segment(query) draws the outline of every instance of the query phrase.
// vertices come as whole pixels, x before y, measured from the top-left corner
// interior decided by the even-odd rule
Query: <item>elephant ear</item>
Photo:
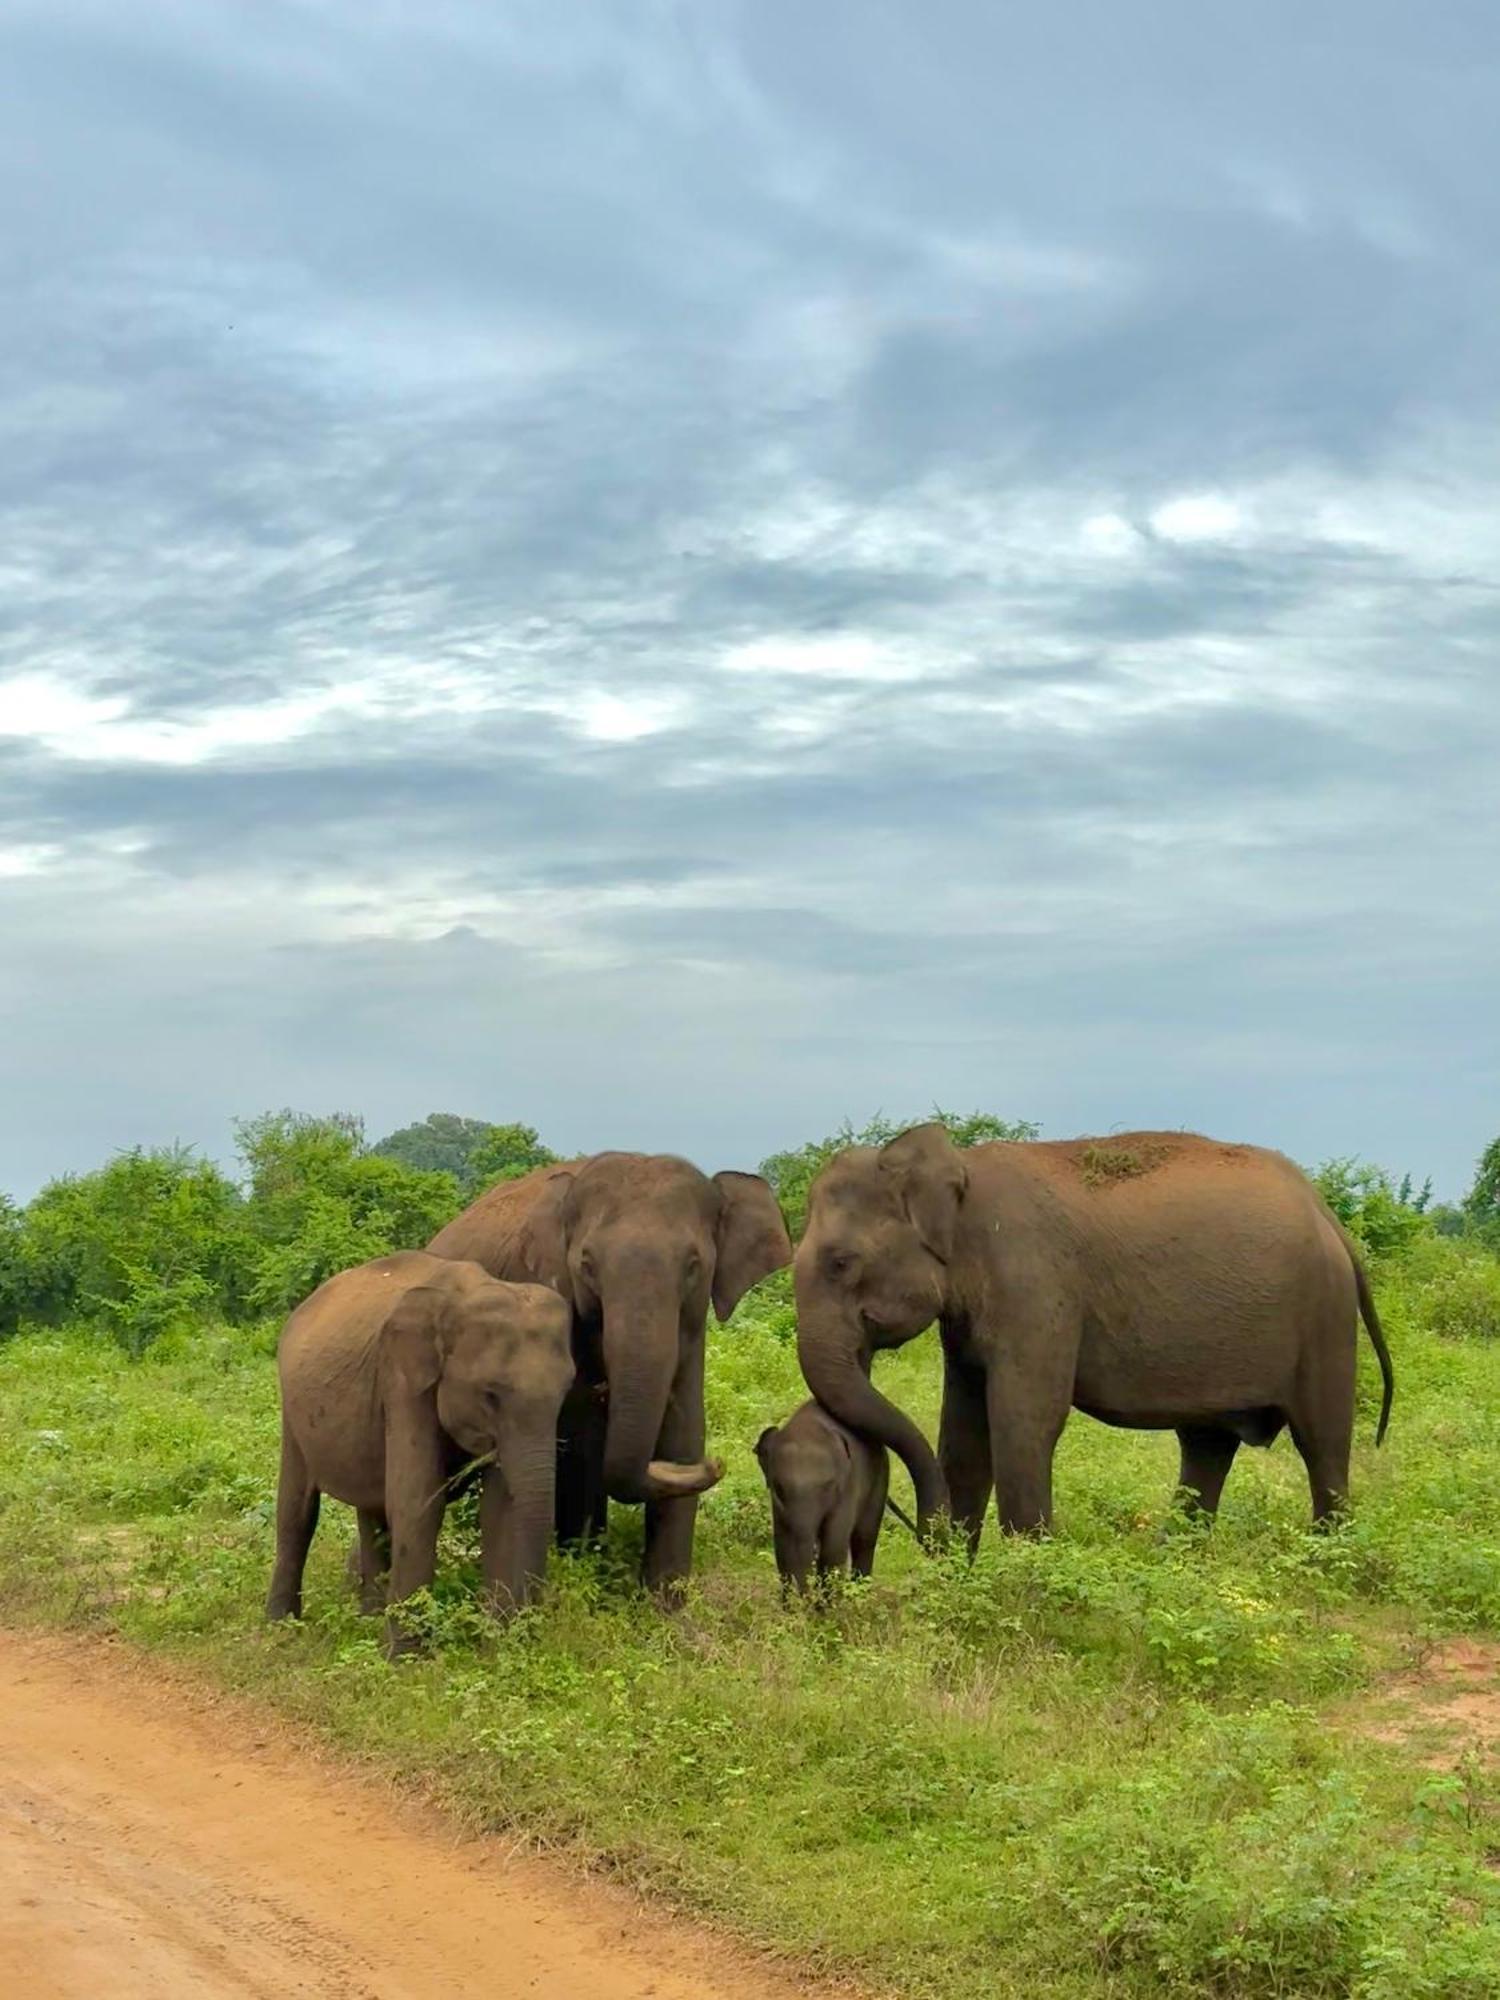
[[[712,1176],[722,1198],[716,1233],[716,1258],[712,1292],[713,1309],[718,1320],[726,1322],[747,1290],[764,1277],[790,1263],[793,1250],[784,1219],[771,1187],[760,1175],[724,1170]]]
[[[518,1258],[528,1278],[557,1292],[572,1306],[573,1297],[568,1258],[568,1229],[575,1176],[569,1171],[558,1171],[543,1179],[516,1237]]]
[[[779,1435],[778,1427],[773,1425],[764,1429],[757,1439],[754,1448],[755,1454],[764,1469],[767,1464],[768,1447],[771,1441]]]
[[[385,1321],[380,1337],[383,1366],[388,1380],[405,1393],[422,1396],[434,1390],[440,1377],[444,1359],[444,1337],[450,1327],[451,1303],[446,1290],[431,1284],[412,1287],[400,1298]]]
[[[908,1130],[886,1144],[879,1154],[879,1168],[895,1181],[903,1205],[924,1246],[942,1263],[950,1261],[960,1209],[967,1189],[969,1172],[943,1124],[932,1122]]]

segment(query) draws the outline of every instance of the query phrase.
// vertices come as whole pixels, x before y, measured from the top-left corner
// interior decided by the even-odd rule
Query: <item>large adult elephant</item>
[[[898,1451],[912,1476],[922,1525],[946,1506],[975,1542],[993,1486],[1002,1526],[1024,1532],[1051,1523],[1053,1450],[1071,1407],[1119,1427],[1176,1430],[1181,1447],[1181,1486],[1190,1504],[1212,1514],[1240,1443],[1267,1445],[1288,1425],[1308,1471],[1315,1520],[1344,1505],[1352,1437],[1358,1317],[1362,1314],[1382,1370],[1384,1393],[1376,1443],[1384,1437],[1394,1387],[1390,1361],[1365,1274],[1347,1237],[1306,1177],[1281,1154],[1172,1131],[1060,1142],[988,1143],[961,1152],[935,1123],[911,1129],[879,1149],[854,1148],[834,1157],[815,1181],[795,1266],[801,1370],[817,1398],[847,1426]],[[938,1456],[910,1419],[877,1391],[867,1376],[872,1350],[903,1345],[935,1320],[940,1324],[945,1373]]]
[[[644,1581],[669,1594],[689,1573],[698,1496],[717,1482],[723,1468],[705,1455],[704,1338],[708,1306],[726,1320],[750,1285],[791,1261],[791,1244],[775,1196],[762,1177],[735,1171],[706,1176],[688,1162],[667,1156],[612,1152],[545,1169],[492,1188],[431,1240],[433,1254],[475,1260],[496,1277],[539,1281],[556,1289],[571,1306],[575,1379],[559,1420],[557,1531],[565,1545],[602,1533],[609,1499],[646,1505]]]

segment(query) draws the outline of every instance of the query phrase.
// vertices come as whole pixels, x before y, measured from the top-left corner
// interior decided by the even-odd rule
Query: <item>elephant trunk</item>
[[[480,1503],[481,1561],[485,1597],[497,1616],[505,1617],[529,1604],[544,1575],[554,1516],[556,1469],[556,1443],[550,1424],[543,1438],[503,1452],[500,1465],[492,1464],[485,1469]]]
[[[919,1532],[925,1539],[935,1515],[949,1511],[947,1484],[933,1451],[917,1425],[875,1388],[868,1375],[870,1353],[850,1314],[816,1305],[807,1310],[799,1297],[798,1356],[804,1379],[819,1403],[850,1430],[897,1453],[911,1477],[916,1497]]]
[[[674,1296],[663,1306],[643,1310],[635,1305],[604,1307],[603,1344],[609,1396],[604,1456],[604,1482],[608,1498],[625,1503],[658,1501],[700,1494],[715,1485],[723,1474],[719,1461],[706,1459],[680,1463],[653,1457],[666,1417],[679,1357],[679,1310]]]

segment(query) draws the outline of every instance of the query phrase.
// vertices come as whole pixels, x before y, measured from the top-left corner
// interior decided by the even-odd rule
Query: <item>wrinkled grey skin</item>
[[[644,1580],[661,1595],[674,1598],[690,1570],[698,1495],[717,1482],[723,1467],[705,1455],[704,1340],[708,1304],[725,1321],[750,1286],[791,1260],[791,1245],[773,1193],[760,1176],[728,1171],[708,1177],[686,1161],[667,1156],[608,1153],[534,1173],[490,1190],[430,1242],[433,1254],[474,1259],[497,1277],[544,1282],[563,1296],[571,1312],[575,1378],[559,1419],[557,1532],[564,1545],[595,1539],[604,1533],[608,1500],[646,1504]]]
[[[269,1619],[300,1616],[303,1572],[324,1492],[356,1508],[359,1522],[359,1568],[364,1609],[378,1610],[384,1598],[381,1573],[388,1564],[391,1605],[433,1583],[439,1530],[450,1495],[480,1477],[481,1559],[486,1601],[499,1617],[528,1603],[544,1571],[554,1508],[557,1416],[573,1376],[567,1309],[552,1290],[536,1285],[499,1283],[476,1265],[409,1251],[372,1261],[331,1278],[290,1315],[277,1347],[283,1418],[276,1561],[267,1607]],[[387,1621],[386,1650],[394,1656],[410,1643],[395,1621]]]
[[[775,1556],[783,1584],[805,1593],[814,1570],[820,1580],[839,1570],[868,1577],[872,1572],[888,1489],[889,1467],[886,1449],[849,1431],[815,1401],[807,1401],[781,1426],[762,1431],[755,1448],[771,1497]]]
[[[937,1124],[915,1128],[878,1149],[851,1148],[828,1163],[811,1188],[808,1225],[794,1261],[800,1365],[812,1393],[848,1427],[897,1451],[913,1477],[922,1529],[947,1506],[974,1543],[993,1487],[1003,1527],[1028,1532],[1051,1524],[1053,1448],[1072,1407],[1118,1427],[1176,1430],[1181,1447],[1181,1489],[1190,1506],[1212,1515],[1239,1444],[1267,1445],[1287,1426],[1307,1468],[1315,1521],[1345,1507],[1354,1409],[1357,1325],[1362,1316],[1385,1378],[1377,1444],[1385,1433],[1393,1386],[1390,1361],[1365,1274],[1351,1242],[1307,1178],[1281,1154],[1178,1132],[1125,1134],[1097,1140],[984,1144],[961,1152]],[[939,1453],[867,1377],[873,1350],[902,1345],[937,1320],[945,1366]]]

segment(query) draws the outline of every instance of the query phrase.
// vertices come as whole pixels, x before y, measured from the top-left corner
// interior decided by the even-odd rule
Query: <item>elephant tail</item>
[[[1350,1253],[1355,1276],[1360,1313],[1379,1362],[1383,1381],[1382,1405],[1376,1436],[1377,1448],[1383,1441],[1387,1431],[1394,1393],[1394,1379],[1391,1358],[1363,1264],[1351,1247]]]
[[[900,1505],[888,1493],[885,1504],[888,1511],[911,1532],[913,1536],[920,1540],[920,1533],[916,1524]]]

